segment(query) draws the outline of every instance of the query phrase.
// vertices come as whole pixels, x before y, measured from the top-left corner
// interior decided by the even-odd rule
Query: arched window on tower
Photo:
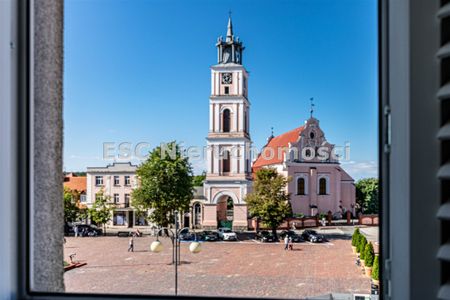
[[[223,152],[222,165],[222,172],[225,173],[229,173],[230,171],[230,154],[228,150],[226,150]]]
[[[244,123],[243,121],[244,125],[244,132],[248,133],[246,132],[248,132],[248,127],[247,129],[248,123],[247,117],[248,119],[247,111],[245,111],[244,114]]]
[[[326,195],[327,193],[327,182],[326,178],[320,178],[319,181],[319,195]]]
[[[223,122],[222,125],[223,132],[230,132],[230,111],[229,109],[225,109],[223,112],[222,121]]]
[[[305,179],[303,178],[298,178],[297,181],[297,195],[305,195]]]

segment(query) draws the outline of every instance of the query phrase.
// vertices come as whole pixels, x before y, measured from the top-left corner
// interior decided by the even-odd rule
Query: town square
[[[317,244],[307,242],[295,243],[292,251],[283,251],[283,243],[262,243],[254,239],[254,234],[242,235],[242,240],[235,242],[218,241],[202,243],[201,252],[194,254],[189,252],[187,243],[181,244],[181,264],[179,268],[179,295],[254,297],[285,298],[303,298],[330,294],[330,290],[338,294],[370,294],[371,281],[355,263],[356,255],[352,253],[349,234],[354,227],[326,229],[322,230],[328,238],[328,242]],[[68,237],[64,250],[67,261],[72,253],[76,253],[75,259],[88,265],[65,272],[66,288],[68,292],[79,293],[83,292],[125,294],[152,294],[169,295],[174,294],[174,273],[171,261],[171,245],[168,238],[162,238],[164,250],[159,253],[151,253],[149,244],[156,239],[150,236],[135,238],[135,252],[127,252],[129,238],[112,236],[91,238],[87,237]],[[368,235],[375,239],[378,232],[372,227],[364,227]]]

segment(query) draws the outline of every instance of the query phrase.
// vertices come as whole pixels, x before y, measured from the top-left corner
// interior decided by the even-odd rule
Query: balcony
[[[126,203],[116,203],[115,206],[117,208],[130,208],[130,203],[128,202],[124,202]]]

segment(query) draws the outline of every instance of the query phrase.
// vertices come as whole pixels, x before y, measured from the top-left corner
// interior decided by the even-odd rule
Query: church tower
[[[247,210],[244,199],[246,194],[250,192],[251,182],[251,163],[250,152],[251,142],[249,130],[249,113],[250,103],[248,99],[248,73],[242,64],[244,47],[242,42],[233,33],[231,15],[228,21],[227,34],[224,41],[221,35],[217,41],[217,64],[211,67],[211,93],[209,103],[209,131],[207,139],[207,175],[204,184],[204,194],[208,201],[204,207],[204,213],[203,228],[229,227],[236,229],[247,229]]]

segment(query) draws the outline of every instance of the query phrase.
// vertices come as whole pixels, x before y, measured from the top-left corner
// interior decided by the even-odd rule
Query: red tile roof
[[[88,179],[84,176],[77,177],[75,176],[66,176],[64,179],[64,186],[69,188],[72,190],[80,192],[86,192],[87,180]]]
[[[283,155],[281,153],[279,156],[279,151],[285,147],[288,147],[288,144],[297,142],[302,131],[304,130],[305,126],[302,126],[280,135],[272,138],[269,142],[263,149],[254,163],[252,169],[253,173],[259,169],[264,166],[282,163],[283,159]],[[269,148],[273,150],[265,149]]]

